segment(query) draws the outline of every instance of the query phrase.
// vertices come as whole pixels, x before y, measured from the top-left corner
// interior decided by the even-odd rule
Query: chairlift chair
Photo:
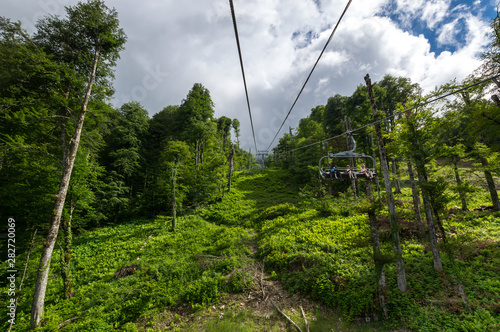
[[[372,167],[366,167],[367,171],[371,172],[375,176],[377,175],[375,166],[376,162],[372,156],[367,155],[363,153],[358,153],[354,152],[357,145],[351,132],[346,134],[352,139],[353,143],[353,148],[347,151],[343,151],[335,154],[331,153],[329,155],[322,157],[319,161],[319,172],[321,177],[325,179],[338,179],[349,178],[349,174],[346,172],[348,167],[340,167],[334,163],[338,169],[335,175],[333,172],[332,174],[331,167],[327,161],[326,167],[324,164],[324,160],[336,159],[357,158],[361,158],[365,160],[371,159],[372,163]],[[352,169],[352,172],[355,172],[357,178],[367,178],[367,174],[357,171],[356,169]]]

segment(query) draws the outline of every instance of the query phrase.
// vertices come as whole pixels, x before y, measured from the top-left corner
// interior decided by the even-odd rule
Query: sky
[[[454,79],[462,80],[480,65],[480,56],[489,42],[489,26],[500,0],[353,0],[340,25],[278,137],[296,127],[300,119],[309,115],[312,108],[326,104],[329,97],[338,94],[349,96],[364,82],[363,77],[368,73],[374,83],[387,75],[408,77],[427,92]],[[138,101],[152,116],[167,106],[180,104],[196,82],[210,90],[216,117],[238,118],[241,123],[241,147],[255,151],[230,9],[228,0],[105,0],[107,6],[117,10],[121,26],[129,37],[116,68],[115,97],[111,102],[117,107],[129,101]],[[346,5],[349,0],[233,0],[236,16],[250,103],[258,150],[266,150],[286,116]],[[76,5],[76,0],[0,0],[0,15],[22,23],[25,29],[33,34],[37,20],[49,14],[65,16],[65,6]]]

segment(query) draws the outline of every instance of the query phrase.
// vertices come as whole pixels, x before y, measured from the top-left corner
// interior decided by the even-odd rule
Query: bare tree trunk
[[[71,249],[71,241],[72,243],[71,234],[71,222],[72,214],[74,209],[72,199],[70,196],[70,212],[69,221],[64,217],[62,217],[63,221],[64,244],[64,248],[60,246],[61,250],[61,275],[63,280],[64,292],[64,298],[69,299],[71,296],[71,282],[70,271]],[[67,151],[66,128],[67,120],[64,116],[61,122],[61,134],[63,157],[63,163],[67,162]],[[65,96],[67,101],[69,97],[69,92],[67,92]],[[67,115],[67,110],[64,114]]]
[[[401,194],[401,188],[399,176],[399,173],[397,165],[395,158],[391,158],[392,169],[394,182],[395,186],[395,193],[397,194]]]
[[[63,281],[64,289],[64,296],[67,300],[72,297],[71,279],[71,272],[70,267],[72,248],[72,218],[74,210],[76,206],[71,197],[70,204],[70,214],[68,219],[62,217],[63,221],[64,243],[64,248],[62,248],[61,259],[62,270],[61,273]]]
[[[204,155],[205,143],[205,139],[203,139],[201,140],[200,155],[200,161],[199,159],[200,164],[203,164],[204,160]]]
[[[248,168],[250,171],[251,167],[251,148],[249,148],[248,155]]]
[[[412,193],[414,209],[415,214],[417,223],[419,230],[421,239],[424,240],[425,238],[425,229],[422,220],[420,208],[420,199],[418,189],[415,180],[413,169],[411,162],[412,161],[408,161],[407,163],[408,169],[408,173],[410,178]]]
[[[231,145],[230,154],[229,153],[229,158],[228,183],[228,192],[231,192],[232,180],[232,174],[234,167],[234,163],[233,159],[234,153],[233,145]]]
[[[383,139],[381,127],[379,122],[376,122],[374,126],[376,131],[380,157],[381,166],[384,177],[384,181],[388,202],[388,206],[392,237],[393,239],[393,247],[395,254],[395,260],[397,275],[398,288],[403,292],[407,292],[407,284],[404,264],[403,260],[396,214],[393,195],[392,192],[390,176],[387,161],[387,157]],[[365,80],[368,90],[374,121],[378,120],[377,110],[375,102],[370,78],[367,73]]]
[[[198,172],[199,168],[199,160],[200,148],[200,144],[199,140],[196,140],[195,143],[195,168]]]
[[[373,141],[373,133],[371,133],[370,136],[370,142],[372,150],[372,155],[375,161],[376,161],[376,154]],[[381,198],[381,194],[379,178],[378,176],[375,176],[376,185],[379,201]],[[375,167],[374,171],[377,172],[376,166],[376,162],[374,166]]]
[[[446,234],[439,215],[439,211],[433,206],[434,213],[436,217],[437,224],[438,224],[442,239],[444,244],[445,251],[451,264],[452,271],[456,279],[458,292],[460,296],[467,311],[470,312],[470,307],[460,275],[460,271],[456,264],[455,256],[454,256],[450,246],[446,246],[447,240]]]
[[[490,171],[486,169],[485,168],[484,172],[490,193],[491,198],[494,210],[500,210],[500,203],[499,199],[494,180]],[[481,158],[481,162],[482,166],[486,168],[488,166],[488,162],[486,158],[482,157]]]
[[[431,249],[433,255],[434,267],[437,270],[442,270],[443,267],[439,249],[437,245],[437,237],[434,222],[431,205],[427,188],[428,184],[427,177],[424,164],[423,166],[421,161],[417,161],[417,169],[419,181],[422,187],[422,194],[424,203],[426,218],[428,226]]]
[[[382,257],[381,252],[379,234],[378,232],[379,226],[375,213],[371,208],[368,213],[370,224],[370,229],[372,241],[373,253],[377,283],[377,294],[379,299],[380,305],[386,319],[388,319],[388,310],[386,304],[386,293],[388,296],[388,287],[387,287],[385,275],[383,267],[384,264],[380,257]],[[366,194],[372,204],[373,204],[373,197],[370,179],[366,179],[365,184]]]
[[[171,199],[172,219],[172,232],[175,232],[176,228],[176,214],[177,210],[176,193],[176,185],[177,167],[175,166],[173,167],[172,168],[172,175],[171,173],[172,179],[171,178],[172,184],[172,191],[171,195],[172,195]]]
[[[457,185],[459,188],[459,193],[461,201],[462,209],[464,211],[468,211],[468,207],[467,206],[465,193],[464,191],[461,187],[463,183],[460,177],[459,171],[458,168],[458,160],[457,156],[453,156],[453,165],[455,177]]]
[[[324,145],[326,156],[330,155],[329,154],[328,143],[326,142],[325,141]],[[332,189],[331,184],[332,183],[328,182],[328,191],[329,195],[332,195]],[[327,164],[329,168],[330,166],[330,158],[327,158]],[[332,178],[332,176],[330,173],[330,177]]]
[[[354,177],[355,169],[355,162],[354,158],[349,158],[349,165],[351,169],[351,173],[349,175],[352,189],[354,197],[357,199],[356,180]],[[345,132],[349,132],[351,131],[350,124],[350,120],[346,115],[344,118],[344,128]],[[346,145],[348,150],[351,150],[352,148],[350,135],[346,135]]]
[[[65,201],[80,140],[87,107],[91,94],[93,84],[95,80],[97,67],[99,56],[99,48],[94,53],[94,61],[91,75],[87,85],[85,97],[81,107],[81,111],[78,120],[67,160],[63,162],[63,170],[59,187],[55,202],[52,211],[50,226],[41,256],[35,288],[31,314],[30,327],[32,330],[40,326],[44,318],[44,302],[49,273],[50,263],[57,237]]]

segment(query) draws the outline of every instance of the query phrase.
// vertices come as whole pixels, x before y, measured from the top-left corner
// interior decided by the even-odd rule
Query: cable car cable
[[[336,31],[341,21],[348,9],[352,1],[353,0],[349,0],[343,12],[338,21],[325,45],[322,50],[312,69],[302,87],[299,93],[287,114],[284,120],[273,139],[270,144],[266,150],[269,150],[272,145],[277,137],[279,133],[289,116],[304,89],[310,78],[318,63]]]
[[[233,1],[229,0],[233,24],[235,33],[237,46],[239,57],[242,74],[244,85],[247,103],[249,114],[251,126],[253,137],[256,153],[258,152],[256,141],[255,133],[253,123],[250,105],[246,80],[243,63],[241,50],[237,26]]]

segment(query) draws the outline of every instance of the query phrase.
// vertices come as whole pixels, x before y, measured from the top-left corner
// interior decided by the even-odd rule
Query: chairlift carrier
[[[343,151],[335,154],[331,153],[329,155],[322,157],[319,161],[319,172],[322,178],[341,179],[346,177],[349,178],[349,176],[346,172],[347,168],[342,167],[338,167],[338,171],[337,173],[339,177],[330,176],[330,165],[326,165],[328,166],[323,168],[322,163],[325,158],[332,159],[339,158],[337,159],[346,158],[358,158],[371,159],[372,163],[372,168],[366,167],[367,170],[373,174],[373,176],[377,175],[375,166],[376,162],[372,156],[362,153],[358,153],[354,152],[357,146],[356,142],[351,132],[346,133],[351,139],[353,143],[353,148],[347,151]],[[366,173],[355,172],[357,177],[366,177]],[[355,169],[352,170],[354,173]]]

